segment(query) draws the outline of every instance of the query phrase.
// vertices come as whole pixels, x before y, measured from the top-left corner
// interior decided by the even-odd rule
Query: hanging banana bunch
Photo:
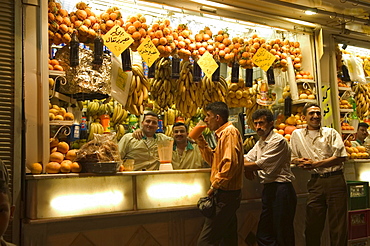
[[[156,68],[155,77],[149,80],[151,85],[151,89],[150,98],[163,110],[165,110],[173,105],[174,101],[175,80],[170,78],[172,72],[171,67],[171,63],[169,58],[162,57],[156,64]]]
[[[212,81],[208,76],[204,76],[202,80],[202,84],[203,88],[202,89],[204,93],[203,96],[203,105],[205,106],[209,104],[210,103],[219,101],[226,102],[226,99],[228,91],[228,86],[226,80],[221,75],[219,81]]]
[[[133,74],[129,94],[125,107],[129,112],[138,116],[144,113],[144,103],[146,103],[148,99],[148,94],[150,87],[149,81],[148,80],[144,75],[143,68],[142,66],[137,64],[133,64],[132,69]]]
[[[175,99],[176,107],[186,118],[190,118],[196,114],[197,108],[202,106],[203,102],[204,86],[202,87],[203,81],[197,82],[193,82],[193,73],[192,75],[193,68],[192,64],[188,61],[183,60],[180,65],[180,77],[177,82],[176,93]]]

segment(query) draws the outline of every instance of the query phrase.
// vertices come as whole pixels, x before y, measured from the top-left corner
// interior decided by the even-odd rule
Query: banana
[[[147,78],[144,75],[143,69],[141,65],[134,64],[132,67],[133,76],[132,77],[132,81],[131,81],[129,94],[125,107],[125,109],[129,110],[131,114],[132,113],[138,116],[144,112],[144,104],[147,103],[149,94],[148,92],[150,89],[150,85]],[[121,120],[117,119],[116,118],[116,123],[122,122],[123,118]]]

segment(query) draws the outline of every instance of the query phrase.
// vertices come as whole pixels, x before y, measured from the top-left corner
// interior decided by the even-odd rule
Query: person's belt
[[[338,171],[323,173],[320,174],[320,173],[311,174],[311,177],[314,178],[327,178],[331,176],[338,175],[344,174],[343,173],[343,171],[342,170],[338,170]]]

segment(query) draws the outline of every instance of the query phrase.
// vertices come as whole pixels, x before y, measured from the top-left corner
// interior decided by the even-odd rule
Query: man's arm
[[[312,169],[320,167],[329,167],[342,164],[346,159],[346,157],[338,157],[334,156],[320,161],[314,162],[310,163],[312,164],[307,164],[303,166],[303,168],[308,169]]]

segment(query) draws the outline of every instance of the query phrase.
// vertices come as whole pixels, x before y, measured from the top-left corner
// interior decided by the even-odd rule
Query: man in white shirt
[[[253,178],[250,171],[257,171],[262,183],[264,187],[262,195],[262,211],[258,225],[257,234],[257,241],[259,246],[275,245],[284,246],[295,246],[294,226],[293,225],[297,201],[295,190],[291,182],[295,179],[290,167],[291,150],[288,143],[285,138],[273,131],[274,125],[273,113],[267,109],[259,109],[254,112],[252,117],[256,131],[260,139],[245,157],[244,165],[246,177],[249,179]]]
[[[340,135],[335,129],[325,127],[321,127],[321,111],[319,105],[310,103],[304,106],[302,119],[307,121],[307,128],[295,130],[292,134],[290,142],[292,149],[292,162],[298,166],[311,172],[311,178],[307,186],[309,194],[307,199],[306,214],[306,227],[305,231],[306,241],[306,246],[320,246],[321,237],[324,227],[327,214],[328,216],[331,246],[343,246],[347,245],[347,187],[342,171],[344,162],[347,156],[344,144]]]

